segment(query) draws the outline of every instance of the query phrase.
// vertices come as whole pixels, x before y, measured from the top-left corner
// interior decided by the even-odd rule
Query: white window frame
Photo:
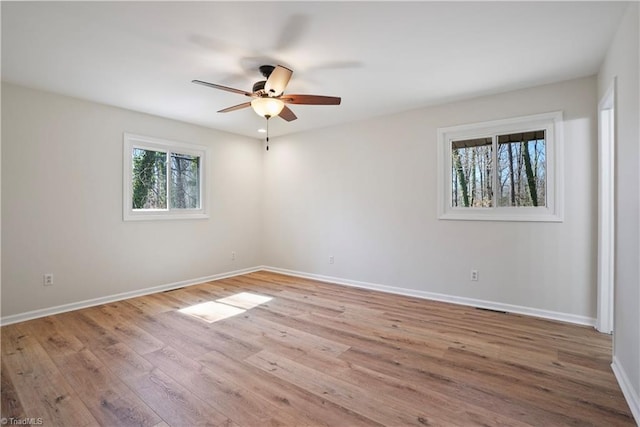
[[[206,187],[208,170],[208,147],[193,144],[128,133],[123,133],[123,221],[149,220],[201,219],[209,218],[208,211],[208,204]],[[199,178],[200,182],[200,209],[170,209],[169,204],[169,193],[167,193],[167,209],[133,209],[132,200],[132,152],[134,148],[172,153],[171,152],[196,156],[200,158]],[[170,175],[167,175],[167,185],[169,188]]]
[[[438,218],[444,220],[477,220],[500,221],[563,222],[563,202],[564,188],[563,175],[564,165],[563,154],[564,150],[563,137],[563,116],[561,111],[456,126],[437,128],[438,160]],[[534,207],[500,207],[496,206],[490,207],[453,207],[451,201],[452,187],[452,162],[451,147],[452,141],[488,137],[501,134],[525,132],[545,129],[546,159],[546,206]],[[495,168],[495,152],[494,154],[494,170]]]

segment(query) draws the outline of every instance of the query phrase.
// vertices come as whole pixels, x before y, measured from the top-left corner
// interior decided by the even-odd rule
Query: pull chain
[[[267,126],[266,124],[267,129],[266,144],[266,151],[270,150],[269,149],[269,116],[265,116],[267,121]]]

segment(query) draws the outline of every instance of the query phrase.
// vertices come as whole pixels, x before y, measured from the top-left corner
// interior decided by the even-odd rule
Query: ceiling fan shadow
[[[365,64],[361,61],[349,60],[342,61],[332,61],[313,65],[313,69],[316,70],[349,69],[356,69],[364,67]]]
[[[311,20],[310,16],[305,14],[293,14],[288,17],[279,34],[273,49],[278,52],[285,51],[290,49],[299,43],[310,24]]]

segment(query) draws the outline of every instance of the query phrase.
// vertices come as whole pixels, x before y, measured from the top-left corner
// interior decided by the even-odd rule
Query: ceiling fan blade
[[[286,106],[284,106],[282,110],[279,114],[280,117],[285,120],[289,122],[297,119],[297,117],[293,112],[293,111]]]
[[[212,83],[210,83],[198,80],[192,80],[192,83],[198,84],[209,87],[234,93],[241,94],[250,97],[254,96],[253,95],[252,93],[237,89],[225,86]]]
[[[247,102],[240,104],[230,107],[223,109],[218,111],[218,113],[224,113],[234,111],[241,109],[246,108],[251,106],[251,102]]]
[[[288,94],[279,98],[284,102],[290,104],[322,105],[340,105],[341,101],[341,97],[326,96],[310,95],[292,94]]]
[[[281,95],[286,87],[290,79],[293,72],[289,69],[281,65],[277,65],[271,73],[268,78],[265,84],[265,91],[268,95],[273,97]]]

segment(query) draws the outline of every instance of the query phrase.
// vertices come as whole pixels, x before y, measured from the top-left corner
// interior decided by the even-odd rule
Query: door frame
[[[597,314],[596,329],[601,332],[611,334],[614,329],[614,300],[615,278],[614,274],[615,260],[615,134],[615,99],[616,79],[614,78],[598,104],[598,236],[597,287]]]

